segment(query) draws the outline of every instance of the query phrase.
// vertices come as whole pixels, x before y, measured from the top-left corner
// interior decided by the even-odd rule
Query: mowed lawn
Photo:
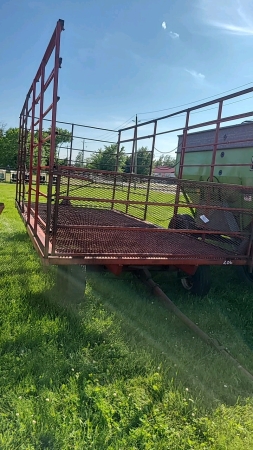
[[[85,298],[60,296],[56,287],[56,268],[43,269],[14,206],[15,187],[8,184],[0,184],[0,202],[4,201],[6,206],[0,218],[0,301],[0,449],[21,450],[41,449],[154,450],[198,450],[202,449],[237,450],[253,448],[253,383],[228,361],[203,343],[172,315],[130,273],[117,278],[111,274],[88,271]],[[154,274],[155,279],[181,310],[205,331],[220,341],[249,371],[253,372],[253,322],[252,289],[239,284],[233,267],[213,268],[213,285],[209,296],[204,299],[193,298],[187,295],[173,274],[163,273]]]
[[[62,178],[62,183],[60,186],[60,195],[64,196],[68,195],[76,200],[71,200],[72,205],[86,205],[90,207],[111,207],[112,203],[111,200],[114,199],[114,209],[132,215],[137,218],[143,220],[146,213],[146,220],[159,226],[167,228],[170,221],[174,213],[174,207],[176,195],[176,186],[168,186],[157,183],[151,185],[150,189],[147,196],[147,183],[131,183],[130,187],[125,183],[120,183],[118,180],[115,189],[115,193],[113,194],[114,187],[112,179],[108,183],[95,180],[95,181],[71,179],[69,190],[67,190],[67,178]],[[178,213],[183,214],[191,214],[191,210],[187,205],[184,197],[181,193],[179,200],[180,204],[186,204],[178,209]],[[47,185],[41,185],[39,190],[43,193],[47,193]],[[46,198],[41,196],[39,201],[46,202]],[[55,196],[55,186],[53,186],[53,199]],[[32,199],[36,198],[34,190],[32,193]],[[26,185],[26,196],[28,192],[28,185]],[[145,207],[146,202],[151,203]]]

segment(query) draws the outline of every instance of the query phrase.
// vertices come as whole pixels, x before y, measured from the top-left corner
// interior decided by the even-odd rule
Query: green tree
[[[137,173],[140,174],[147,175],[150,173],[151,157],[151,153],[147,147],[142,147],[137,150]],[[136,173],[136,170],[133,171]]]
[[[4,123],[0,123],[0,138],[2,138],[4,134],[4,129],[5,131],[6,125]]]
[[[18,151],[19,128],[10,128],[6,130],[4,125],[0,123],[0,166],[5,167],[9,166],[12,167],[16,167],[17,163]],[[59,151],[62,144],[67,143],[71,141],[71,133],[67,130],[61,128],[57,128],[56,141],[55,157],[55,161],[58,161],[59,157]],[[46,165],[49,163],[50,145],[50,141],[48,141],[43,145],[42,154],[42,165]],[[27,141],[26,145],[27,149],[27,165],[29,164],[30,142],[30,132],[27,135]],[[37,162],[38,149],[39,148],[35,147],[34,152],[34,164],[38,163]],[[43,132],[43,138],[46,138],[50,133],[50,129]],[[38,142],[38,131],[36,131],[34,138],[35,143]]]
[[[104,150],[99,148],[98,151],[91,156],[87,165],[89,168],[96,169],[111,171],[115,171],[117,163],[117,144],[113,144],[109,146],[104,146]],[[124,148],[122,146],[119,152],[118,162],[118,166],[117,171],[122,172],[124,167],[126,158]]]
[[[126,173],[130,173],[131,172],[132,158],[131,156],[126,156],[124,168],[124,172]]]
[[[84,167],[84,153],[83,151],[79,151],[76,157],[75,162],[75,166],[78,167]]]
[[[68,166],[69,164],[68,158],[66,157],[62,159],[59,159],[55,162],[60,166]]]
[[[168,167],[174,167],[177,160],[170,155],[161,155],[154,163],[155,167],[163,167],[161,166]]]
[[[71,134],[68,130],[57,127],[56,129],[55,144],[55,162],[59,164],[63,164],[62,159],[61,157],[60,159],[60,150],[62,145],[71,142]],[[49,165],[50,147],[50,141],[46,141],[43,146],[42,149],[42,165]],[[50,127],[48,130],[43,131],[42,135],[44,140],[51,132]],[[37,159],[38,151],[36,146],[34,153],[34,162],[36,165],[37,161]],[[34,141],[38,143],[38,131],[35,132]]]
[[[17,163],[18,147],[19,128],[10,128],[6,130],[4,126],[0,126],[0,165],[1,167],[5,167],[9,166],[12,167],[16,167]]]

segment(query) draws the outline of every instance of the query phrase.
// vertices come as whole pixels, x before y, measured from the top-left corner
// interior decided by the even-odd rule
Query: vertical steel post
[[[134,128],[134,134],[132,148],[131,160],[130,173],[135,173],[135,144],[137,136],[137,131],[135,126]]]
[[[38,218],[39,210],[39,199],[40,183],[41,161],[42,157],[43,125],[43,121],[44,99],[44,91],[45,69],[45,64],[43,60],[41,67],[40,82],[40,101],[39,124],[39,130],[38,143],[37,150],[38,148],[37,161],[36,182],[35,205],[34,229],[34,234],[36,237],[37,233]]]
[[[114,182],[112,196],[112,200],[115,200],[116,192],[117,180],[118,176],[117,171],[118,173],[119,155],[120,150],[121,136],[121,131],[119,131],[118,136],[117,151],[115,165],[115,171],[116,173],[114,175]],[[111,209],[114,209],[114,202],[112,202],[111,205]]]
[[[27,131],[28,113],[28,106],[29,96],[27,96],[25,104],[25,110],[24,127],[23,146],[23,159],[22,170],[24,175],[22,187],[22,202],[21,211],[24,212],[25,189],[25,183],[26,163],[27,145],[28,129]]]
[[[31,197],[32,181],[33,165],[34,145],[34,127],[35,113],[35,109],[36,103],[35,105],[36,93],[36,82],[34,79],[33,83],[32,98],[32,109],[31,124],[30,145],[30,154],[29,175],[30,173],[29,180],[28,198],[27,215],[27,223],[30,225],[31,202]]]
[[[74,129],[74,125],[72,122],[71,131],[71,137],[70,150],[70,154],[68,164],[70,167],[72,164],[72,159],[73,143]],[[67,196],[69,196],[70,184],[70,170],[68,173],[69,177],[68,175],[67,188]]]
[[[147,189],[146,197],[146,201],[147,203],[149,199],[150,187],[152,171],[153,160],[154,156],[155,144],[156,135],[157,127],[157,120],[155,120],[154,124],[154,128],[152,144],[151,154],[151,158],[150,165],[148,182]],[[144,216],[144,220],[148,219],[147,218],[147,214],[148,206],[149,205],[145,204]]]
[[[137,126],[138,122],[137,118],[137,114],[136,113],[135,126],[135,144],[134,161],[134,173],[136,174],[138,173],[137,162],[137,140],[138,128]]]
[[[219,136],[220,122],[222,114],[223,101],[220,101],[219,104],[217,119],[217,123],[216,127],[214,143],[212,157],[210,172],[210,181],[212,182],[213,180],[214,172],[216,157]]]
[[[187,138],[187,134],[189,123],[190,114],[190,110],[187,110],[186,117],[185,126],[183,132],[183,136],[181,150],[179,166],[179,170],[178,179],[180,180],[182,179],[184,162]],[[177,186],[175,198],[174,213],[174,215],[177,215],[178,211],[178,204],[180,196],[180,191],[181,187],[179,182]]]
[[[21,115],[21,140],[19,160],[18,168],[17,173],[17,177],[19,185],[19,194],[18,198],[19,208],[21,208],[21,199],[22,185],[25,181],[25,175],[23,169],[23,162],[24,144],[24,106]]]
[[[189,124],[190,112],[188,109],[186,116],[185,129],[184,127],[183,134],[182,145],[181,150],[179,166],[179,173],[178,178],[181,179],[182,179],[184,163],[185,153],[186,150],[187,134]]]
[[[131,174],[129,177],[127,195],[126,214],[128,213],[129,205],[128,200],[129,202],[131,189],[132,177],[133,179],[132,174],[134,174],[135,166],[135,145],[137,134],[137,130],[135,126],[134,129],[134,134],[132,148],[131,160],[130,173]]]
[[[57,23],[55,34],[55,49],[54,72],[53,95],[52,115],[51,132],[50,148],[49,169],[49,177],[47,195],[47,217],[46,221],[45,242],[45,249],[44,254],[46,258],[48,257],[49,249],[50,232],[51,220],[51,214],[52,204],[51,206],[52,196],[53,177],[55,154],[55,141],[56,123],[57,103],[58,99],[57,95],[58,91],[58,78],[60,63],[60,59],[59,55],[60,51],[60,36],[63,29],[64,22],[60,19]]]
[[[19,131],[18,150],[18,155],[16,169],[17,169],[16,188],[16,202],[17,202],[19,207],[20,207],[19,198],[20,189],[19,188],[19,180],[18,176],[20,169],[21,147],[22,149],[22,112],[21,112],[19,120]]]
[[[59,206],[60,185],[61,183],[61,176],[59,173],[57,176],[56,190],[55,193],[55,201],[53,213],[52,230],[52,237],[51,235],[52,241],[52,255],[55,255],[56,242],[57,236],[57,226],[58,222]]]

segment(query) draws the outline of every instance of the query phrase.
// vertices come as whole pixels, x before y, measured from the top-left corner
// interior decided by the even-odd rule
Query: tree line
[[[147,175],[150,171],[151,159],[151,151],[146,147],[139,147],[133,162],[132,156],[125,153],[124,147],[121,147],[117,156],[117,144],[112,144],[99,149],[84,161],[84,151],[80,151],[77,155],[73,164],[77,167],[85,167],[93,169],[113,171],[117,170],[121,172],[129,173],[132,171],[135,173]],[[17,168],[19,128],[7,128],[0,124],[0,168]],[[61,146],[71,142],[71,134],[67,129],[56,128],[55,157],[55,163],[61,165],[68,165],[67,158],[61,159],[59,155]],[[175,159],[169,155],[165,156],[163,155],[154,160],[152,166],[155,167],[161,166],[172,167],[175,165]],[[43,144],[42,151],[42,156],[41,165],[49,165],[50,144],[48,140]],[[27,164],[29,167],[30,135],[28,132],[27,143]],[[38,151],[38,147],[34,147],[34,165],[37,165]],[[50,134],[50,129],[43,131],[43,139]],[[38,143],[38,132],[36,131],[34,137],[34,142]]]
[[[0,168],[17,168],[18,150],[19,128],[8,128],[7,130],[5,124],[0,124]],[[71,142],[71,133],[67,130],[60,128],[56,128],[55,144],[56,148],[55,153],[55,159],[56,163],[61,164],[67,163],[67,160],[61,160],[59,157],[59,151],[62,144]],[[42,147],[42,156],[41,165],[49,165],[50,144],[47,140]],[[30,134],[28,131],[27,142],[27,163],[29,166],[30,140]],[[38,164],[37,163],[38,153],[38,147],[34,147],[34,165]],[[48,130],[44,130],[42,134],[43,139],[47,137],[51,132],[50,127]],[[38,143],[38,131],[36,131],[34,135],[34,143]]]
[[[133,172],[139,174],[147,175],[150,173],[151,159],[151,151],[146,147],[140,147],[137,151],[133,161],[132,160],[132,155],[126,155],[124,147],[121,147],[117,155],[117,151],[118,147],[117,144],[110,144],[112,145],[106,146],[102,149],[101,148],[90,157],[84,160],[84,151],[80,151],[77,155],[75,162],[75,167],[85,167],[93,169],[112,171],[116,171],[127,173]],[[175,159],[169,155],[165,156],[163,155],[153,161],[152,167],[158,167],[163,166],[170,167],[174,167],[175,163]]]

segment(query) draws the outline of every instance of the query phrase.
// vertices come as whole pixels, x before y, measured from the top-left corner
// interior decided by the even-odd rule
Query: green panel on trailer
[[[215,179],[222,183],[237,184],[245,186],[253,186],[253,165],[252,161],[253,153],[253,147],[247,148],[236,148],[217,151],[214,172]],[[203,150],[201,151],[185,152],[184,165],[191,165],[194,167],[184,167],[183,172],[183,178],[188,179],[202,181],[208,181],[210,174],[210,168],[212,157],[212,151]],[[176,176],[178,176],[180,153],[177,153],[177,164],[175,172]],[[228,166],[222,167],[223,164],[236,164],[236,166]],[[240,166],[237,164],[252,164],[252,166]],[[201,165],[206,165],[208,166],[198,167],[199,163]]]
[[[244,123],[220,128],[218,136],[218,140],[214,171],[214,182],[239,185],[253,187],[253,122],[246,122]],[[210,176],[210,171],[215,138],[216,129],[210,129],[198,132],[190,133],[187,135],[182,178],[184,179],[200,181],[208,181]],[[240,204],[238,199],[228,196],[223,192],[222,202],[224,206],[229,205],[229,206],[245,208],[253,208],[253,197],[252,193],[240,197]],[[175,172],[177,177],[179,173],[179,165],[182,146],[183,136],[181,135],[178,140],[177,158]],[[247,218],[247,224],[244,217],[239,227],[245,228],[249,224]],[[223,166],[228,164],[235,164],[232,166]],[[240,164],[247,164],[247,166],[240,166]],[[186,166],[191,165],[191,167]]]
[[[253,122],[248,121],[238,124],[219,128],[214,174],[217,180],[222,183],[237,184],[245,186],[253,186]],[[194,167],[183,167],[183,178],[196,180],[207,181],[210,174],[210,167],[214,145],[216,128],[191,133],[190,131],[187,136],[184,161],[184,166],[190,164]],[[178,176],[179,165],[183,136],[181,135],[178,139],[176,176]],[[224,164],[236,164],[236,166],[220,167]],[[241,164],[250,164],[247,166],[238,166]],[[196,165],[207,165],[201,168]]]

